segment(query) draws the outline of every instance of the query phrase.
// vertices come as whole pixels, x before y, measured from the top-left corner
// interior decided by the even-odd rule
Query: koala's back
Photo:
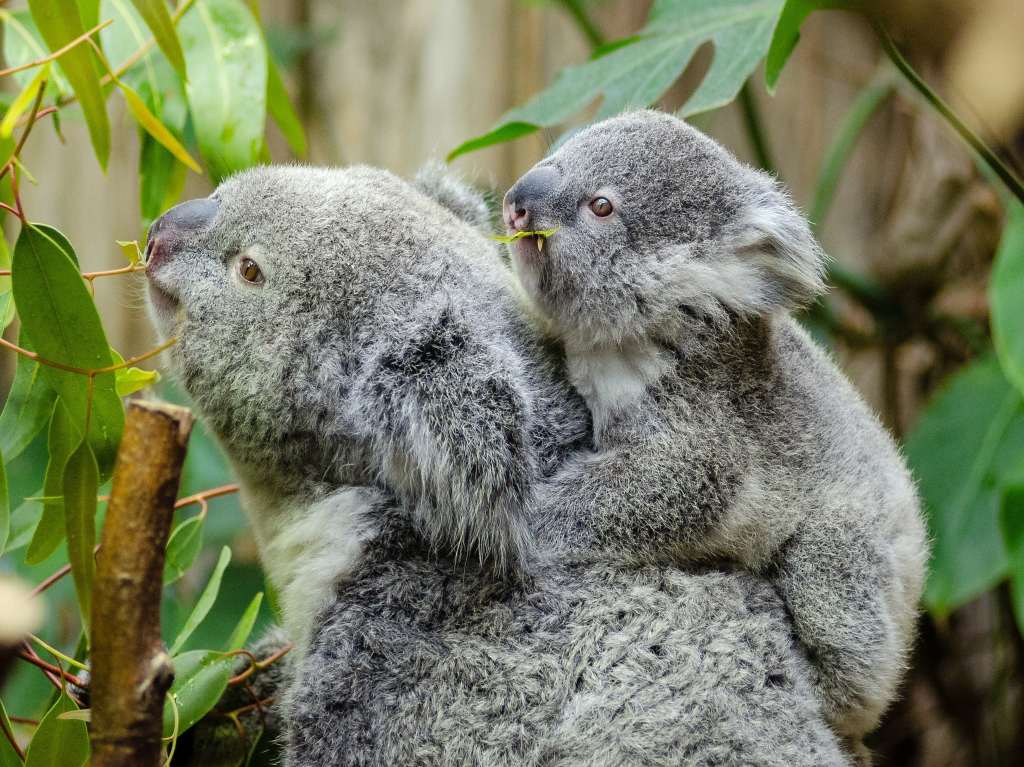
[[[807,460],[794,492],[804,494],[806,508],[803,525],[821,530],[822,541],[837,539],[837,529],[844,542],[859,538],[873,547],[860,560],[852,550],[845,559],[853,578],[882,578],[878,586],[889,590],[893,613],[907,623],[901,628],[907,636],[923,589],[927,553],[926,534],[918,496],[895,442],[837,366],[790,316],[776,317],[773,345],[787,381],[780,396],[796,439],[800,441]]]
[[[688,764],[847,765],[834,735],[825,727],[808,683],[808,668],[792,638],[782,603],[767,583],[748,575],[611,564],[543,568],[528,587],[511,586],[421,552],[413,537],[402,533],[382,545],[323,613],[309,651],[297,671],[283,715],[290,721],[287,764],[294,767],[352,764],[635,765]]]

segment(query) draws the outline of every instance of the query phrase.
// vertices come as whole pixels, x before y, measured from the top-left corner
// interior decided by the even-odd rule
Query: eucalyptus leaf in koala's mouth
[[[492,235],[491,239],[501,243],[507,244],[528,237],[536,237],[539,251],[543,249],[543,241],[558,231],[559,227],[546,230],[528,231],[520,231],[510,235]]]

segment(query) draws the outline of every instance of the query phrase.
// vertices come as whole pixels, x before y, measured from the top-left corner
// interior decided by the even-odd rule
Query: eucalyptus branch
[[[98,278],[104,277],[117,276],[137,272],[145,271],[145,265],[130,265],[116,269],[81,273],[81,277],[85,280],[90,282]],[[0,270],[0,277],[5,276],[11,276],[12,270]]]
[[[292,650],[294,646],[292,643],[287,643],[265,659],[259,660],[249,651],[244,649],[236,651],[231,654],[247,655],[252,663],[243,671],[229,680],[229,685],[233,686],[243,683],[258,670],[262,670],[271,665],[279,660]]]
[[[1024,183],[972,129],[968,127],[947,103],[935,92],[913,68],[898,49],[888,32],[877,18],[871,18],[871,22],[878,36],[885,53],[901,73],[930,106],[936,110],[956,132],[981,158],[985,163],[1020,201],[1024,203]]]
[[[59,49],[46,56],[39,59],[6,69],[0,70],[0,77],[4,77],[19,72],[39,66],[55,60],[70,50],[86,41],[103,29],[113,23],[113,19],[109,19],[100,23],[91,29],[68,43]]]
[[[73,373],[86,376],[91,379],[97,375],[112,372],[129,367],[143,361],[150,359],[174,345],[178,339],[174,336],[159,346],[145,353],[119,363],[99,368],[88,369],[73,366],[47,359],[14,343],[0,337],[0,346],[5,347],[40,364]]]

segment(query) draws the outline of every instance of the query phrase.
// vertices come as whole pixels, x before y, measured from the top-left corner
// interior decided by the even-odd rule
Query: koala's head
[[[433,267],[426,255],[443,247],[478,247],[483,237],[440,205],[390,173],[370,168],[320,169],[301,167],[264,167],[243,172],[224,181],[211,196],[177,205],[152,225],[146,249],[151,314],[162,336],[179,338],[170,351],[174,372],[236,461],[261,471],[299,475],[305,471],[329,482],[361,482],[366,477],[331,474],[340,470],[358,471],[360,460],[344,451],[358,449],[346,442],[343,403],[361,352],[381,333],[400,322],[402,294],[412,298],[418,272]],[[461,199],[450,196],[447,207],[456,209]]]
[[[526,237],[510,244],[513,267],[526,291],[563,337],[581,344],[619,343],[643,337],[678,333],[687,317],[698,315],[718,321],[736,315],[756,315],[806,304],[821,292],[824,257],[805,220],[771,177],[741,164],[720,145],[676,117],[654,111],[636,111],[603,121],[577,133],[520,179],[504,197],[504,219],[511,232],[558,230],[548,238]]]

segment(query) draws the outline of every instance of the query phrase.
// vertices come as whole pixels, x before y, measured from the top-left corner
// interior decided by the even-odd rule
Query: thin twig
[[[43,670],[55,675],[62,677],[67,681],[83,689],[88,686],[82,679],[58,667],[43,660],[34,652],[30,653],[20,649],[17,654],[21,659]]]
[[[924,80],[913,68],[898,49],[887,31],[878,19],[872,17],[871,22],[880,40],[883,50],[901,73],[918,92],[946,121],[956,132],[981,158],[985,163],[1020,201],[1024,203],[1024,183],[1002,161],[988,145],[970,128],[961,119],[953,110]]]
[[[237,675],[233,677],[228,681],[230,686],[239,684],[245,681],[257,670],[262,670],[276,662],[293,649],[294,645],[291,643],[287,643],[274,653],[263,660],[258,660],[250,651],[243,649],[235,651],[231,654],[246,655],[251,659],[251,665]]]
[[[68,372],[91,377],[125,368],[146,360],[159,354],[177,342],[177,338],[173,337],[159,346],[145,353],[116,364],[96,369],[87,369],[69,365],[44,358],[37,354],[0,337],[0,345],[41,364]]]
[[[40,59],[20,65],[8,68],[0,71],[0,77],[6,76],[42,65],[58,58],[62,55],[90,38],[104,28],[113,23],[113,18],[102,22],[68,43],[64,46],[56,51]]]
[[[197,503],[201,503],[214,498],[233,493],[238,491],[240,485],[234,484],[228,484],[200,492],[195,494],[178,500],[175,504],[175,509],[179,509],[186,506]]]
[[[16,739],[12,731],[10,731],[4,722],[0,718],[0,729],[22,762],[25,760],[25,753],[21,748]],[[12,721],[16,721],[17,717],[8,717]]]
[[[764,170],[774,175],[776,171],[776,167],[772,159],[758,106],[753,95],[748,78],[740,90],[738,99],[745,125],[748,138],[759,166]]]
[[[95,279],[103,277],[118,276],[135,272],[145,271],[145,265],[137,264],[139,265],[130,265],[116,269],[88,272],[82,272],[80,276],[87,281],[91,281]],[[12,270],[0,270],[0,276],[11,276]]]

